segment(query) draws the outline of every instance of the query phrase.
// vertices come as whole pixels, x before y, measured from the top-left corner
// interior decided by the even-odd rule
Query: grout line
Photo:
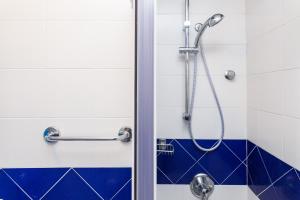
[[[253,182],[253,180],[251,174],[249,170],[249,169],[248,167],[248,172],[247,176],[250,180],[252,184]],[[248,183],[248,188],[249,186],[249,181]]]
[[[29,199],[33,200],[30,196],[17,182],[3,169],[1,169],[10,180],[24,193]]]
[[[175,139],[175,140],[182,149],[195,161],[196,161],[198,160],[194,158],[183,146],[179,143],[177,139]]]
[[[247,107],[251,108],[253,110],[266,113],[268,114],[272,114],[277,116],[284,117],[292,119],[296,119],[299,120],[300,118],[295,116],[285,115],[287,114],[282,114],[266,110],[258,108],[251,106],[248,105]]]
[[[161,170],[158,166],[157,168],[169,181],[173,184],[175,183]]]
[[[117,192],[109,199],[112,200],[113,200],[114,197],[122,191],[122,189],[133,179],[130,178]]]
[[[98,195],[97,191],[89,184],[88,183],[75,169],[71,168],[79,177],[94,193],[103,200],[105,199],[103,198],[102,197],[99,193]]]
[[[72,168],[69,169],[55,182],[45,193],[41,198],[40,196],[40,200],[44,198],[58,183],[66,176],[71,169]]]
[[[225,146],[234,156],[240,160],[240,162],[243,162],[232,150],[231,148],[227,146],[227,145],[223,140],[222,142]]]
[[[177,183],[190,171],[197,163],[196,161],[186,172],[175,181],[175,183]]]
[[[256,149],[258,149],[258,153],[260,157],[260,159],[261,159],[263,164],[266,171],[271,184],[272,184],[272,180],[269,174],[268,170],[266,166],[263,158],[260,152],[259,148]]]
[[[244,164],[241,162],[228,176],[221,182],[221,186],[228,178],[230,178],[233,173],[238,170],[238,168],[242,165]]]
[[[259,149],[258,148],[255,144],[255,147],[250,151],[249,156],[248,154],[245,160],[248,160],[250,156],[251,156],[255,149]]]
[[[199,163],[196,163],[200,165],[207,174],[207,175],[211,176],[209,177],[212,178],[219,186],[220,184],[215,178],[215,177],[210,174],[212,173],[208,173],[210,172],[204,167],[202,167],[204,166]]]
[[[257,73],[252,73],[247,75],[250,77],[264,75],[272,74],[273,73],[282,72],[295,70],[299,70],[300,68],[298,67],[289,67],[287,68],[281,69],[268,71]]]
[[[296,174],[299,179],[300,182],[300,176],[295,168],[294,169]]]
[[[277,182],[287,174],[293,170],[295,168],[292,168],[290,169],[281,176],[275,180],[272,184],[275,184]]]
[[[281,176],[275,181],[273,181],[275,182],[270,184],[270,185],[257,195],[258,196],[259,196],[271,187],[275,186],[274,185],[274,183],[276,183],[278,181],[287,174],[291,171],[293,170],[293,168],[289,170]]]

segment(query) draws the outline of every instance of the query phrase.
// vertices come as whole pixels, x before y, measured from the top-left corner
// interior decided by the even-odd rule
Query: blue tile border
[[[167,142],[173,144],[175,152],[172,156],[168,155],[160,154],[157,155],[157,184],[189,184],[193,177],[198,173],[206,173],[212,178],[217,185],[246,185],[247,178],[246,174],[247,170],[246,161],[246,140],[224,140],[218,149],[212,152],[205,152],[198,150],[190,139],[167,139]],[[196,140],[204,146],[208,146],[215,143],[217,140]]]
[[[299,171],[276,157],[250,141],[247,142],[248,150],[250,150],[247,155],[248,171],[248,183],[249,187],[259,199],[264,200],[293,200],[300,199],[300,184]]]
[[[216,185],[248,185],[250,189],[254,192],[259,199],[264,200],[293,200],[300,199],[300,175],[299,171],[271,154],[250,141],[244,140],[224,140],[219,148],[215,151],[206,153],[198,150],[190,139],[168,139],[167,142],[174,145],[175,151],[173,156],[160,154],[157,155],[157,184],[189,184],[193,177],[198,173],[206,173],[213,179]],[[198,140],[201,144],[206,145],[212,144],[216,140]]]
[[[0,199],[19,200],[26,200],[45,199],[54,200],[58,199],[71,200],[100,200],[108,199],[115,200],[119,199],[128,200],[132,198],[131,186],[132,180],[131,168],[15,168],[10,168],[8,169],[0,169]]]

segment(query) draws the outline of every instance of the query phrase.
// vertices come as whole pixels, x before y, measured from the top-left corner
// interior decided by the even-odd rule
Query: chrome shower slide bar
[[[49,127],[44,131],[43,135],[46,142],[53,143],[60,141],[120,141],[126,143],[131,141],[132,135],[132,129],[128,127],[123,127],[119,130],[118,135],[117,137],[113,138],[96,138],[78,137],[62,137],[60,132],[57,128],[53,127]]]

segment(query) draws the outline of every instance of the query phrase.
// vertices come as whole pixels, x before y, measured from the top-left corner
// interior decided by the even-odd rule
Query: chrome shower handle
[[[59,129],[58,129],[54,127],[49,127],[44,131],[43,136],[46,142],[53,143],[60,141],[120,141],[126,143],[131,141],[132,135],[132,129],[128,127],[123,127],[119,130],[118,135],[116,138],[96,138],[78,137],[62,137],[60,132]]]

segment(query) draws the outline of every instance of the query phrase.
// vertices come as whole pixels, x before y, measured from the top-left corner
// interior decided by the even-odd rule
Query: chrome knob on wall
[[[227,80],[234,80],[236,75],[235,71],[231,70],[226,70],[224,75]]]
[[[190,188],[193,195],[201,200],[208,200],[214,190],[214,183],[209,177],[207,174],[199,174],[195,175],[191,183],[190,184]]]

